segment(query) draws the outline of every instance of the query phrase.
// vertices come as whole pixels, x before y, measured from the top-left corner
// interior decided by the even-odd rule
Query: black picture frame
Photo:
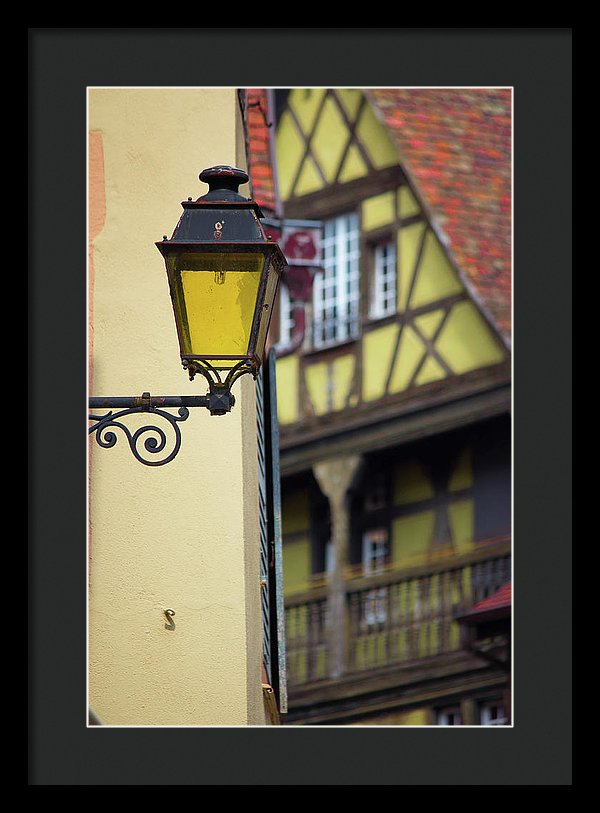
[[[572,490],[572,314],[571,307],[572,29],[326,29],[28,28],[29,169],[30,291],[28,368],[29,398],[29,785],[572,785],[572,615]],[[514,423],[515,653],[514,728],[505,730],[359,729],[107,729],[86,726],[86,457],[87,303],[86,280],[86,87],[91,86],[186,86],[287,87],[296,86],[509,86],[514,88],[514,190],[515,250],[514,293]]]

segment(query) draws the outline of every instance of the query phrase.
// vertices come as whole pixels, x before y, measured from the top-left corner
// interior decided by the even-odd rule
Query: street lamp
[[[98,444],[107,448],[116,444],[116,436],[108,427],[118,427],[124,431],[136,458],[147,465],[162,465],[172,459],[179,450],[180,436],[178,422],[187,419],[189,406],[201,406],[209,409],[211,415],[223,415],[230,411],[236,401],[230,389],[239,376],[249,373],[255,378],[260,368],[280,278],[287,261],[279,246],[266,237],[260,219],[263,215],[257,203],[239,194],[238,187],[250,179],[243,170],[227,166],[217,166],[201,171],[199,178],[209,186],[209,192],[194,201],[190,198],[182,204],[183,212],[170,239],[166,235],[156,245],[165,261],[179,344],[181,363],[192,381],[198,373],[208,380],[209,390],[206,396],[152,397],[146,392],[139,398],[90,398],[90,408],[123,408],[121,412],[101,416],[89,415],[94,424],[88,432],[95,432]],[[145,450],[154,454],[164,449],[167,441],[163,431],[155,427],[144,427],[132,435],[120,419],[135,412],[151,412],[169,420],[176,433],[175,449],[168,458],[159,461],[142,459],[137,452],[139,439],[151,429],[159,434],[145,440]],[[179,417],[164,412],[163,407],[179,407]]]
[[[232,407],[231,384],[244,372],[256,375],[261,363],[279,280],[286,261],[278,245],[267,240],[259,219],[263,215],[257,203],[238,194],[238,186],[248,181],[248,175],[241,170],[225,166],[217,166],[203,171],[198,177],[209,185],[209,192],[194,202],[190,199],[182,204],[184,211],[171,237],[155,244],[165,260],[179,341],[181,359],[191,378],[200,373],[208,379],[213,405],[210,414],[222,414]],[[220,379],[219,371],[228,371],[224,382]]]

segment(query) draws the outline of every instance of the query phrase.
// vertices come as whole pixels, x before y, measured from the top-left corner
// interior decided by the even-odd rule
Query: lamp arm
[[[203,375],[209,383],[209,394],[200,396],[152,396],[147,391],[140,396],[113,397],[97,396],[88,397],[89,410],[108,409],[106,414],[101,415],[90,413],[87,418],[91,423],[87,434],[95,433],[97,444],[103,448],[112,448],[117,442],[117,435],[113,429],[120,429],[128,441],[132,453],[137,460],[147,466],[161,466],[172,461],[179,452],[181,444],[181,432],[178,424],[189,418],[189,408],[202,407],[209,409],[211,415],[224,415],[235,405],[235,398],[231,392],[232,384],[245,373],[252,373],[255,379],[257,371],[250,361],[245,359],[233,366],[223,382],[218,371],[205,361],[185,359],[184,364],[192,380],[197,373]],[[122,420],[128,416],[141,413],[150,413],[170,425],[174,433],[173,448],[165,457],[159,458],[150,457],[164,452],[167,447],[167,435],[160,426],[152,424],[145,425],[132,432]],[[178,408],[177,416],[164,410],[168,408]]]

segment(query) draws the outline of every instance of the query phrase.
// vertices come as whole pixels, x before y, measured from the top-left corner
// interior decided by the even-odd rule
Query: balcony
[[[460,627],[455,617],[494,592],[511,578],[511,543],[509,538],[478,545],[472,552],[402,568],[395,567],[376,575],[364,576],[361,571],[347,571],[345,585],[345,629],[330,630],[328,622],[328,585],[323,578],[310,590],[287,597],[285,606],[288,683],[290,689],[312,685],[331,677],[327,646],[333,634],[345,636],[345,675],[355,675],[396,665],[404,665],[459,651],[461,647]]]

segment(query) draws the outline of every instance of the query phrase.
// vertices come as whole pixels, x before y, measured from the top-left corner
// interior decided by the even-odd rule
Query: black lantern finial
[[[209,185],[209,192],[198,200],[209,200],[248,201],[238,191],[240,185],[247,183],[249,181],[249,177],[247,173],[239,168],[223,165],[219,165],[203,170],[199,175],[199,180]]]

